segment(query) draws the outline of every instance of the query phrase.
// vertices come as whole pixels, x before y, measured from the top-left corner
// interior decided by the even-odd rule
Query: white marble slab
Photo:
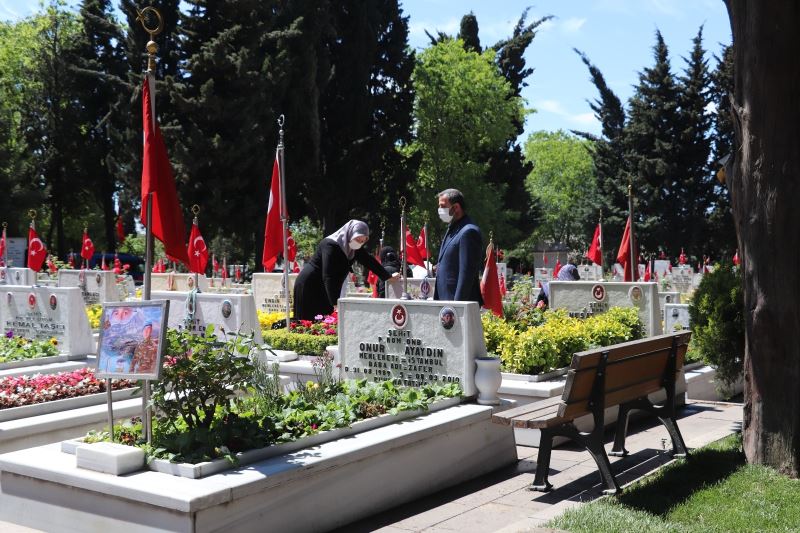
[[[691,327],[688,304],[668,304],[670,303],[664,305],[664,328],[666,333],[671,333],[678,330],[691,329]]]
[[[151,273],[151,291],[192,291],[195,287],[195,274],[185,273]],[[199,275],[198,280],[201,292],[208,290],[208,279],[203,275]]]
[[[285,312],[286,301],[284,296],[283,283],[283,273],[253,273],[252,288],[255,299],[257,310],[270,313],[275,312]],[[289,304],[291,309],[293,301],[294,284],[297,278],[298,274],[288,274],[289,290]]]
[[[59,287],[76,287],[81,289],[84,303],[88,305],[109,302],[116,302],[122,300],[120,287],[118,287],[116,281],[117,275],[113,272],[109,271],[89,270],[76,270],[62,269],[58,271],[58,278],[57,282]],[[128,289],[123,289],[126,293]]]
[[[477,393],[474,383],[475,358],[486,355],[486,351],[478,304],[473,302],[406,300],[346,298],[339,300],[339,352],[344,376],[355,379],[365,378],[375,381],[394,380],[398,385],[419,386],[430,383],[459,383],[467,397]]]
[[[9,331],[27,338],[42,340],[56,339],[60,352],[72,355],[82,355],[94,353],[95,345],[89,325],[81,292],[79,288],[9,286],[0,287],[0,322],[4,334]]]
[[[26,285],[28,286],[36,284],[36,272],[29,268],[7,267],[9,268],[0,268],[0,285]]]
[[[211,324],[215,326],[215,335],[222,340],[228,334],[239,332],[243,334],[255,333],[255,342],[262,343],[261,329],[256,314],[254,295],[235,294],[196,293],[195,307],[193,319],[187,323],[189,312],[187,301],[191,293],[187,292],[167,291],[155,291],[150,294],[153,300],[163,299],[170,300],[168,326],[172,329],[183,329],[188,328],[195,332],[204,332],[207,325]]]
[[[661,334],[661,321],[658,297],[658,284],[651,282],[614,282],[552,281],[550,285],[550,307],[566,309],[571,315],[580,316],[605,312],[611,307],[635,307],[644,326],[647,337]]]

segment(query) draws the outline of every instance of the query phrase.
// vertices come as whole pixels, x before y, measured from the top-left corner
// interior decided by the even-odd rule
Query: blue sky
[[[523,10],[530,5],[529,20],[535,20],[547,14],[557,17],[544,25],[527,51],[526,60],[535,70],[523,92],[528,106],[537,110],[526,121],[526,135],[537,130],[575,129],[599,133],[599,123],[595,120],[586,100],[598,96],[586,68],[572,49],[577,48],[585,52],[603,73],[609,85],[624,102],[629,98],[638,79],[638,71],[652,64],[652,47],[657,29],[661,31],[669,48],[674,72],[680,72],[685,64],[682,57],[687,55],[700,25],[704,25],[704,43],[711,68],[716,64],[712,54],[719,54],[722,46],[731,42],[730,26],[723,0],[542,0],[538,2],[513,0],[401,0],[404,11],[410,18],[410,44],[417,49],[425,48],[429,42],[424,30],[434,33],[438,30],[451,34],[457,33],[461,16],[472,11],[478,20],[482,45],[488,46],[509,35]],[[34,12],[39,4],[37,0],[0,0],[0,19],[16,19]]]

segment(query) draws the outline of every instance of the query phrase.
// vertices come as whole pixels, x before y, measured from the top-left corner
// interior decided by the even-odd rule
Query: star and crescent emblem
[[[29,242],[30,254],[31,256],[35,256],[39,252],[45,249],[43,244],[41,240],[37,237],[34,238]],[[34,247],[38,243],[38,249]]]

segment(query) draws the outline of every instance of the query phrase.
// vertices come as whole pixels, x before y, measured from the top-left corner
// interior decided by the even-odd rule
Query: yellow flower
[[[54,346],[57,346],[58,344],[58,342],[56,338],[55,337],[51,337],[49,340],[49,343]]]

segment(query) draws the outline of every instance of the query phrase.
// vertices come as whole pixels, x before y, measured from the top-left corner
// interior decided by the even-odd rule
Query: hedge
[[[287,350],[294,351],[301,355],[322,355],[328,346],[339,344],[337,335],[315,335],[299,333],[291,333],[283,329],[281,330],[266,330],[262,331],[264,342],[276,350]]]

